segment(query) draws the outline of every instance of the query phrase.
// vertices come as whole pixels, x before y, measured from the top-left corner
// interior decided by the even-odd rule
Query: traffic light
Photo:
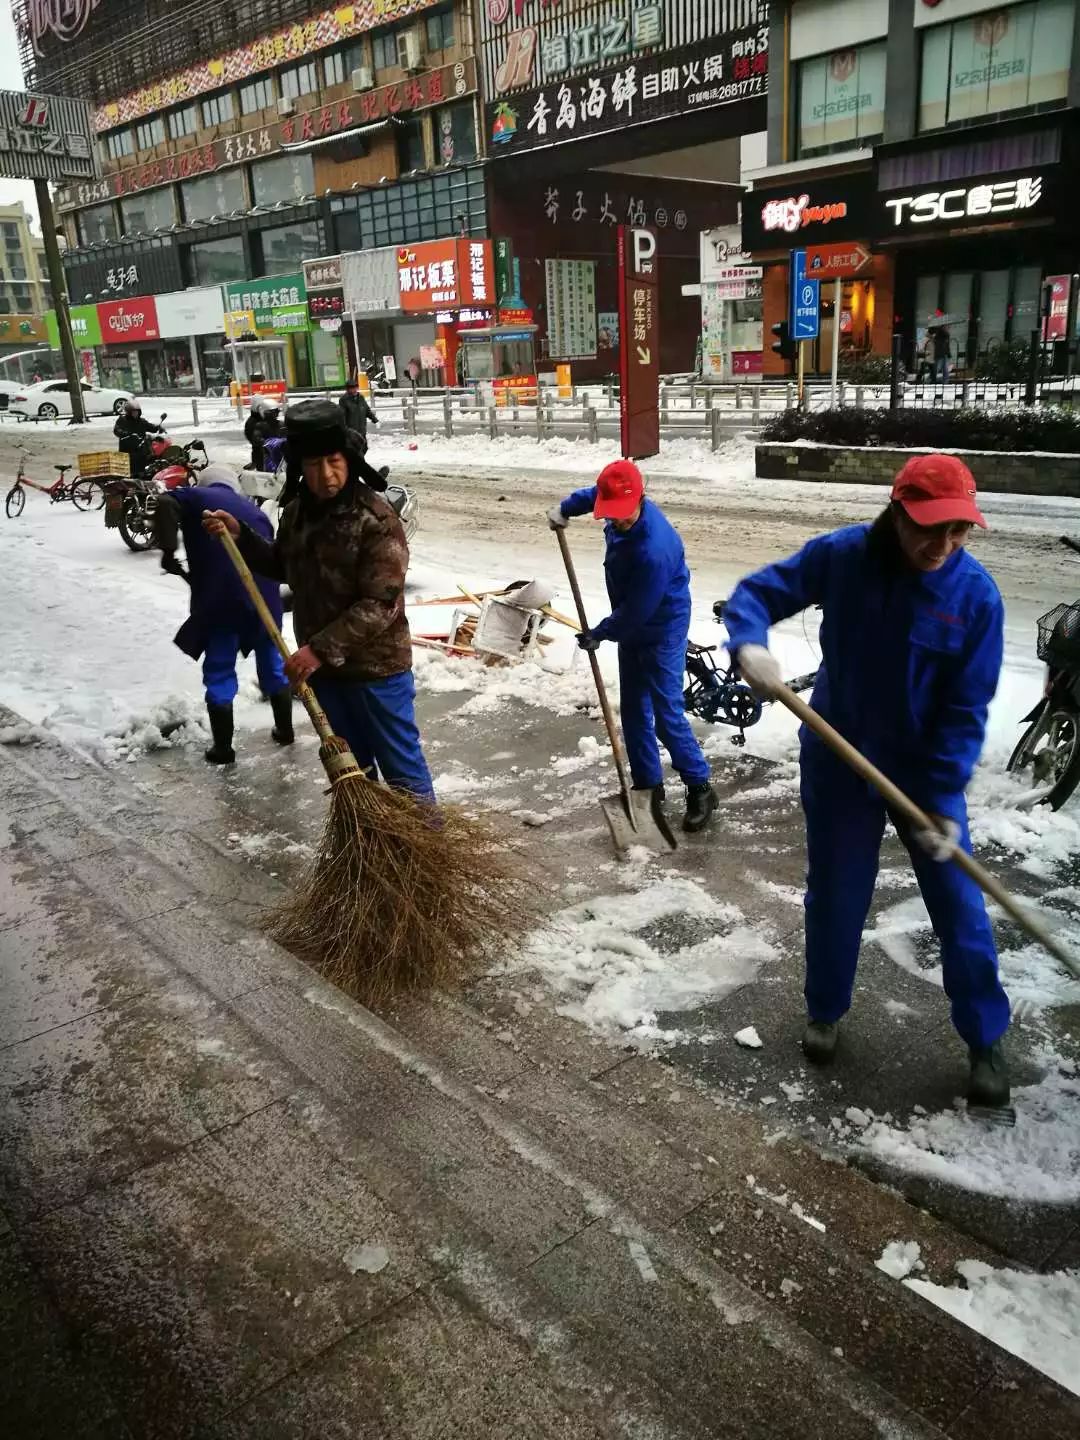
[[[772,325],[771,330],[773,335],[777,337],[770,348],[786,362],[795,359],[796,347],[790,336],[790,328],[787,321],[782,321]]]

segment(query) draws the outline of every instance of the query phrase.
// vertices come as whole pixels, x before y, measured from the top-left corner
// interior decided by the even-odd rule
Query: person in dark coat
[[[347,381],[345,394],[338,402],[345,425],[349,429],[356,432],[364,443],[365,451],[367,447],[367,425],[369,421],[373,424],[378,424],[377,416],[359,387],[358,381],[354,378]]]
[[[293,591],[293,624],[298,646],[285,668],[294,685],[310,681],[335,731],[344,738],[364,771],[431,804],[435,797],[415,718],[411,639],[404,606],[408,548],[401,520],[390,504],[362,481],[355,448],[350,445],[339,407],[329,401],[311,400],[289,407],[285,417],[290,457],[302,467],[303,482],[298,495],[283,511],[276,540],[225,506],[206,515],[203,524],[212,535],[227,527],[254,572],[287,583]]]
[[[943,981],[956,1029],[970,1050],[969,1103],[985,1106],[1007,1105],[1010,1086],[1001,1042],[1010,1018],[1009,1002],[999,978],[994,940],[981,891],[966,873],[948,860],[958,847],[970,853],[965,792],[983,745],[989,708],[1003,661],[1003,601],[991,576],[963,548],[972,526],[985,527],[970,469],[955,455],[926,454],[911,458],[896,476],[890,505],[873,525],[853,525],[810,540],[799,553],[744,578],[724,607],[730,649],[744,680],[766,695],[772,692],[782,672],[767,648],[768,628],[814,604],[822,606],[822,661],[813,692],[813,708],[912,798],[948,834],[919,834],[892,817],[909,855],[941,952]],[[807,1025],[803,1043],[807,1057],[818,1064],[833,1059],[839,1021],[850,1008],[863,929],[873,894],[887,812],[885,801],[804,727],[801,738],[801,796],[806,819],[808,862],[805,920]]]
[[[191,588],[190,614],[173,639],[176,645],[194,659],[202,658],[206,705],[214,745],[204,753],[208,763],[229,765],[235,761],[233,703],[238,690],[236,658],[254,651],[258,680],[271,705],[274,719],[272,738],[281,745],[293,744],[292,697],[282,658],[263,627],[223,545],[203,528],[202,519],[207,512],[227,513],[266,541],[274,536],[270,519],[248,498],[239,493],[235,475],[225,465],[210,465],[201,473],[199,485],[175,489],[160,497],[154,515],[154,540],[162,551],[161,569],[187,578]],[[260,591],[279,627],[283,612],[279,586],[268,579],[259,582]],[[182,535],[188,566],[186,573],[176,556],[178,539]]]
[[[605,521],[605,577],[612,613],[577,639],[582,649],[594,650],[607,639],[618,643],[621,717],[633,787],[664,797],[658,738],[668,751],[687,792],[683,829],[692,834],[704,829],[718,805],[708,763],[687,718],[683,694],[685,658],[691,612],[690,579],[681,538],[657,505],[645,498],[643,480],[637,466],[629,460],[614,461],[600,472],[596,485],[575,491],[547,513],[551,529],[564,529],[571,517],[589,514]]]
[[[252,402],[249,416],[244,427],[244,435],[251,448],[251,468],[260,471],[264,469],[264,446],[268,439],[280,436],[284,433],[278,406],[262,397],[256,397]]]
[[[148,445],[148,436],[163,433],[163,426],[145,420],[137,402],[128,401],[114,424],[114,435],[119,443],[118,447],[121,452],[135,458],[140,457]],[[134,472],[138,467],[134,462],[132,468]]]

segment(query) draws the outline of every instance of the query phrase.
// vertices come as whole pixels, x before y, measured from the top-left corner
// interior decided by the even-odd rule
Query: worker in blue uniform
[[[608,639],[618,644],[621,720],[634,789],[653,791],[659,802],[664,798],[658,736],[687,788],[683,830],[693,834],[705,828],[719,803],[710,783],[710,768],[688,722],[683,697],[685,657],[691,610],[689,575],[681,538],[659,508],[645,497],[643,477],[635,463],[624,459],[605,466],[594,485],[573,492],[547,513],[552,530],[565,527],[571,517],[589,514],[606,521],[605,579],[612,613],[577,639],[583,650],[594,650]]]
[[[913,456],[896,476],[889,506],[873,525],[855,525],[810,540],[799,553],[742,580],[724,610],[730,648],[743,679],[766,695],[780,682],[779,666],[766,647],[769,627],[813,605],[822,606],[822,662],[813,693],[814,709],[939,822],[942,830],[918,836],[894,817],[941,947],[943,978],[955,1028],[970,1049],[969,1103],[986,1106],[1006,1106],[1010,1087],[1001,1041],[1009,1022],[1009,1003],[1000,982],[991,928],[979,888],[949,857],[957,845],[970,852],[964,792],[983,746],[988,708],[998,683],[1003,651],[1003,604],[994,580],[963,548],[972,525],[984,527],[970,470],[956,455]],[[819,1063],[833,1058],[839,1021],[850,1007],[862,932],[871,901],[887,812],[884,800],[804,727],[801,754],[801,793],[807,825],[808,873],[805,909],[807,1027],[803,1043],[808,1058]]]

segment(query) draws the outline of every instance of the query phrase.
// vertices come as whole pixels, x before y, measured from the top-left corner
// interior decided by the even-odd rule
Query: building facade
[[[22,203],[0,207],[0,316],[40,316],[44,313],[47,282],[43,240],[32,232],[29,217]]]

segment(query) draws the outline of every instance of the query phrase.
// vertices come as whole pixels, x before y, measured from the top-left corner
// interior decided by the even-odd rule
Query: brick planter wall
[[[756,445],[756,475],[762,479],[891,485],[898,470],[917,451],[879,447],[851,447],[763,442]],[[1080,454],[1011,453],[959,451],[969,466],[981,491],[1080,498]]]

